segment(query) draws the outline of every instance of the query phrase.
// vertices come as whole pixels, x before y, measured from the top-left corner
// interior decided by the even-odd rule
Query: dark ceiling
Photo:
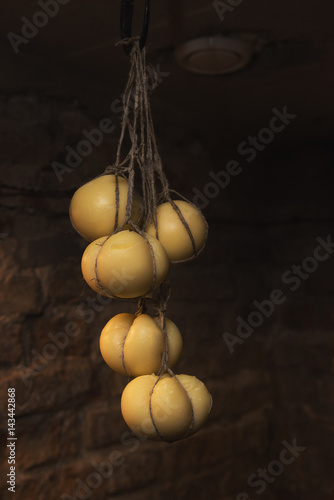
[[[222,23],[212,3],[202,0],[157,0],[152,3],[152,16],[147,47],[149,60],[155,65],[160,63],[160,70],[169,74],[152,96],[154,118],[158,129],[163,134],[177,134],[179,128],[190,126],[195,134],[215,135],[217,141],[236,145],[246,136],[266,126],[272,114],[272,108],[282,108],[285,104],[291,112],[298,115],[298,125],[294,124],[289,134],[281,134],[280,141],[332,140],[334,109],[333,89],[334,85],[334,43],[333,22],[334,6],[331,0],[310,1],[292,0],[243,0],[233,11],[227,12]],[[94,108],[97,115],[108,114],[111,102],[121,95],[128,68],[128,60],[121,48],[114,45],[119,39],[119,17],[120,1],[101,0],[96,2],[85,0],[71,0],[65,5],[60,6],[59,13],[26,44],[21,45],[19,54],[15,55],[6,36],[10,32],[21,34],[24,16],[30,19],[40,8],[35,0],[12,0],[3,7],[0,25],[4,40],[1,50],[4,70],[0,82],[1,89],[6,92],[21,90],[47,88],[49,93],[59,93],[68,85],[77,90],[79,96],[85,94],[86,105]],[[176,65],[173,55],[173,46],[176,40],[217,33],[242,35],[249,33],[258,37],[262,48],[247,68],[235,74],[213,77],[189,75]],[[142,18],[142,2],[136,2],[136,27],[140,30]]]

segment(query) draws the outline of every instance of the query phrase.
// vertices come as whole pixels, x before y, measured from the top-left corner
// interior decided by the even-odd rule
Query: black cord
[[[121,15],[120,19],[121,29],[121,39],[132,38],[132,25],[134,4],[134,0],[122,0],[121,5]],[[141,36],[140,34],[139,46],[141,50],[144,48],[146,41],[148,33],[149,22],[150,18],[150,0],[145,0],[144,21]],[[124,45],[123,47],[126,54],[129,55],[131,51],[132,45]]]

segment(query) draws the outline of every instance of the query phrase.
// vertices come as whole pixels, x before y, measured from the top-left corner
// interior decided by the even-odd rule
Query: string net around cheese
[[[155,238],[145,233],[125,229],[108,236],[100,238],[88,245],[83,255],[81,264],[83,277],[92,289],[105,295],[121,299],[132,299],[148,295],[155,290],[165,279],[169,269],[169,262],[167,254],[160,242]]]

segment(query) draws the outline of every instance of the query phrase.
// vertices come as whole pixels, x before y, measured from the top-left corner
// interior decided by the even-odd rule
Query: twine
[[[162,161],[158,150],[149,100],[148,86],[153,91],[158,83],[157,74],[153,66],[148,75],[146,69],[146,49],[139,49],[139,36],[122,40],[116,45],[132,45],[130,56],[130,69],[128,79],[123,97],[123,113],[120,137],[117,150],[115,163],[106,168],[103,175],[109,174],[122,175],[127,177],[129,185],[127,199],[125,220],[121,227],[117,227],[118,215],[115,219],[114,233],[122,230],[125,225],[130,225],[133,229],[143,236],[142,228],[146,228],[148,224],[153,222],[157,240],[158,238],[157,209],[158,204],[165,201],[169,202],[184,226],[190,239],[194,254],[188,260],[196,258],[198,254],[192,232],[182,213],[173,200],[172,193],[194,206],[189,200],[177,192],[170,189],[168,181],[163,169]],[[135,174],[138,169],[140,174],[142,197],[142,203],[138,226],[131,221],[135,180]],[[122,149],[126,135],[130,138],[131,147],[122,160]],[[116,213],[119,213],[119,193],[115,192],[116,204]],[[116,182],[115,190],[119,189]],[[159,195],[157,188],[160,183]]]
[[[152,409],[152,398],[155,387],[165,373],[167,373],[176,380],[186,394],[191,408],[191,422],[185,434],[178,439],[183,439],[189,435],[194,425],[194,412],[193,405],[188,393],[178,378],[168,366],[168,338],[166,324],[166,314],[168,302],[171,294],[171,288],[169,284],[165,283],[160,288],[159,293],[155,299],[154,306],[158,312],[160,321],[161,328],[164,334],[165,344],[160,368],[157,373],[158,377],[154,385],[153,386],[149,396],[149,413],[154,428],[159,438],[164,441],[173,442],[167,439],[166,439],[160,431],[154,419]]]
[[[192,402],[190,397],[183,385],[178,378],[171,369],[168,369],[168,374],[176,380],[181,387],[185,393],[188,399],[190,405],[191,413],[191,420],[188,428],[184,434],[177,439],[179,440],[183,439],[188,437],[192,430],[194,425],[194,410]],[[156,386],[162,377],[162,373],[157,379],[153,386],[149,396],[149,412],[152,423],[155,430],[161,441],[172,442],[177,441],[175,440],[170,440],[165,437],[160,431],[154,419],[152,409],[152,398],[154,390]]]
[[[131,225],[135,231],[139,234],[145,239],[146,243],[149,248],[152,257],[153,273],[153,279],[152,284],[150,288],[143,297],[147,297],[150,293],[154,291],[157,283],[157,270],[155,254],[152,246],[146,234],[137,226],[131,222]],[[103,286],[99,276],[97,266],[99,253],[104,244],[112,237],[113,233],[106,238],[104,242],[98,245],[100,248],[95,259],[94,267],[95,277],[97,283],[100,290],[110,297],[119,300],[137,300],[141,297],[127,298],[123,298],[113,294]],[[122,229],[118,229],[116,232],[120,231]]]
[[[157,75],[155,71],[151,71],[151,78],[146,75],[146,51],[139,48],[139,37],[134,38],[121,40],[117,45],[132,44],[132,49],[130,55],[130,71],[123,98],[123,113],[120,137],[117,150],[115,164],[107,166],[102,175],[114,174],[116,178],[115,187],[115,198],[116,210],[113,235],[123,229],[127,225],[145,239],[151,253],[153,265],[153,280],[151,288],[145,293],[150,294],[155,288],[157,283],[157,268],[155,255],[151,244],[146,234],[141,228],[145,228],[153,219],[157,237],[158,236],[157,219],[157,194],[155,180],[155,162],[159,155],[156,144],[148,96],[148,85],[150,80],[152,90],[157,86]],[[139,218],[139,223],[135,224],[131,219],[132,214],[135,180],[135,175],[138,168],[140,173],[142,196],[143,201]],[[128,183],[125,221],[118,227],[120,205],[118,175],[126,176]],[[126,135],[130,138],[131,146],[130,150],[122,159],[122,149]],[[97,262],[95,268],[96,279],[100,287],[104,291],[97,273]]]
[[[162,375],[168,371],[168,338],[166,324],[166,314],[168,302],[171,295],[171,287],[167,282],[160,286],[159,292],[154,299],[154,306],[158,313],[160,321],[160,326],[163,332],[164,336],[164,350],[162,355],[162,359],[160,367],[157,373],[158,375]]]
[[[148,85],[153,90],[158,83],[156,71],[152,70],[149,77],[146,71],[146,49],[140,50],[138,37],[129,39],[125,39],[117,44],[133,44],[130,56],[130,69],[128,79],[123,97],[123,113],[120,137],[117,150],[115,164],[109,166],[105,169],[104,174],[127,174],[129,186],[127,200],[125,221],[120,229],[131,222],[131,217],[136,166],[139,167],[143,200],[141,216],[139,226],[144,228],[152,220],[157,228],[156,218],[157,200],[157,195],[155,181],[155,165],[158,158],[161,162],[157,148],[148,96]],[[122,158],[122,149],[126,135],[130,138],[131,146],[130,151]],[[119,200],[116,199],[116,210],[119,210]]]

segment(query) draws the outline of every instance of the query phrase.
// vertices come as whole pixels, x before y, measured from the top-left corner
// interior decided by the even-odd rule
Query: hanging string
[[[175,195],[191,204],[191,202],[177,192],[170,189],[168,181],[164,171],[156,140],[151,110],[148,96],[149,90],[154,90],[158,83],[157,72],[152,68],[148,74],[146,64],[146,50],[139,47],[139,37],[121,40],[117,45],[132,45],[130,56],[130,68],[129,75],[123,98],[123,113],[120,137],[117,151],[115,164],[107,167],[104,174],[126,175],[129,185],[125,220],[121,227],[117,227],[115,219],[115,232],[122,230],[125,225],[129,225],[140,234],[145,237],[141,228],[146,228],[148,224],[153,222],[155,230],[155,235],[158,240],[157,205],[163,202],[169,202],[185,228],[191,242],[193,254],[188,260],[196,258],[198,254],[192,232],[181,211],[171,196]],[[141,182],[142,203],[138,226],[131,221],[135,181],[136,165],[139,169]],[[131,147],[122,160],[122,151],[126,135],[130,138]],[[119,212],[119,196],[116,191],[116,212]],[[157,190],[157,180],[161,186],[158,194]],[[116,184],[115,189],[119,189]]]
[[[164,283],[160,288],[158,294],[154,298],[154,306],[158,313],[159,318],[160,322],[160,326],[164,336],[164,349],[163,353],[160,367],[158,371],[158,375],[162,375],[168,371],[168,347],[169,349],[168,341],[168,337],[166,323],[166,315],[168,302],[171,295],[171,288],[168,283]]]
[[[123,112],[120,137],[116,155],[115,163],[105,169],[104,174],[127,174],[129,186],[126,210],[126,216],[124,224],[131,224],[131,219],[136,166],[139,167],[142,184],[142,195],[143,201],[141,219],[138,226],[144,227],[153,220],[156,226],[157,193],[154,179],[155,159],[159,156],[156,146],[152,124],[148,119],[150,115],[150,109],[148,97],[148,87],[153,90],[157,84],[157,76],[155,71],[150,71],[151,78],[147,75],[146,64],[146,51],[139,48],[138,38],[121,40],[120,44],[133,44],[130,56],[130,69],[128,81],[123,95]],[[129,137],[131,145],[130,151],[122,158],[122,150],[126,136]],[[116,208],[119,209],[119,203],[116,199]]]
[[[159,438],[164,441],[168,441],[160,431],[156,422],[155,422],[152,410],[152,398],[154,390],[156,386],[163,376],[163,375],[167,373],[176,380],[186,394],[188,399],[191,411],[191,418],[189,426],[184,435],[180,439],[187,437],[190,434],[194,424],[194,412],[193,405],[188,393],[178,378],[168,366],[168,351],[169,347],[168,342],[168,337],[166,323],[166,315],[168,302],[171,294],[171,288],[169,284],[165,283],[160,288],[159,293],[154,300],[154,306],[158,313],[160,321],[160,325],[164,335],[165,344],[160,367],[157,373],[158,377],[153,386],[149,396],[149,412],[152,424]]]

